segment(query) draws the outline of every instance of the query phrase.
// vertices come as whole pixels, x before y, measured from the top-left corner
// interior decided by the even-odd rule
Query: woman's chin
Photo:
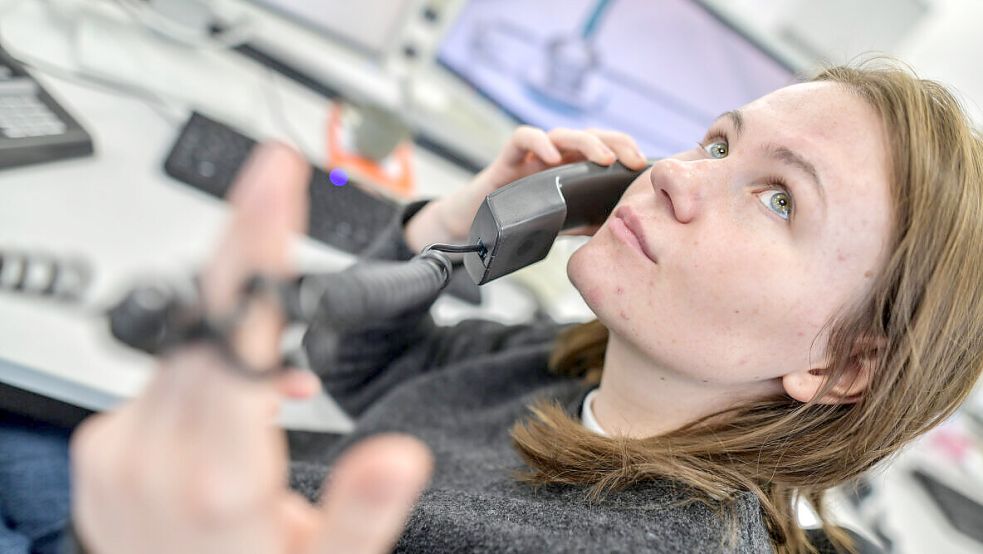
[[[569,258],[566,268],[567,276],[572,285],[577,289],[584,301],[591,310],[600,317],[603,312],[608,289],[612,288],[610,272],[598,269],[609,267],[610,260],[601,260],[591,247],[591,243],[587,243],[575,251]]]

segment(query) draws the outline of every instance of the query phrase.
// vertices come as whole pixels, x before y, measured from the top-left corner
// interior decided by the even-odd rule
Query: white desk
[[[322,130],[328,104],[324,99],[281,78],[271,92],[269,73],[252,62],[228,51],[195,51],[167,43],[136,27],[106,3],[59,1],[54,14],[42,2],[21,2],[1,18],[0,31],[8,48],[57,65],[130,74],[134,83],[161,91],[169,100],[166,108],[154,108],[146,102],[34,71],[44,86],[68,107],[94,137],[96,156],[0,172],[0,247],[34,249],[61,255],[78,255],[91,263],[95,272],[89,303],[106,306],[140,275],[156,271],[173,274],[191,271],[208,255],[226,219],[226,205],[165,176],[161,166],[190,107],[237,125],[257,137],[298,138],[314,163],[323,163],[316,152],[323,152]],[[0,382],[89,409],[104,410],[140,391],[153,368],[152,359],[113,343],[102,320],[45,301],[0,294]],[[434,305],[434,318],[443,323],[474,315],[513,323],[528,319],[535,305],[516,283],[556,281],[571,248],[558,248],[559,261],[526,270],[524,276],[504,278],[483,288],[486,304],[478,308],[444,295]],[[350,421],[328,397],[286,404],[280,420],[288,428],[342,432],[350,429]],[[414,157],[419,196],[440,195],[471,178],[466,172],[418,148]],[[352,256],[304,238],[297,240],[297,261],[304,267],[340,269],[354,261]],[[578,313],[575,290],[554,284],[548,302],[557,308],[554,317]],[[285,131],[281,118],[289,120],[292,131]],[[283,110],[279,121],[271,107]]]

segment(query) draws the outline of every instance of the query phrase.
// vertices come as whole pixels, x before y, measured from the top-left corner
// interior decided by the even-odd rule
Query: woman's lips
[[[648,245],[640,220],[628,205],[622,205],[615,210],[614,215],[633,236],[643,254],[654,263],[658,262]]]

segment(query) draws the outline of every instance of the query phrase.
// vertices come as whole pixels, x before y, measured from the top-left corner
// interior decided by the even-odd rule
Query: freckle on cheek
[[[873,272],[870,270],[864,272],[863,276],[868,279],[872,277],[873,276]]]
[[[616,288],[616,292],[619,296],[623,294],[624,292],[624,291],[623,287],[619,286]]]
[[[740,312],[740,310],[734,310],[735,315],[736,314],[739,314]]]
[[[624,320],[629,320],[630,318],[623,310],[619,312],[620,317]]]
[[[804,336],[804,332],[800,331],[798,333],[797,331],[797,336]]]

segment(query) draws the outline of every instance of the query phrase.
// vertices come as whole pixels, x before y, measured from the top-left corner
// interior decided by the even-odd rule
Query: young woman
[[[142,397],[118,412],[89,421],[75,437],[75,522],[81,538],[95,552],[324,552],[343,543],[350,551],[378,551],[398,535],[397,550],[419,552],[808,552],[808,540],[794,518],[795,499],[804,498],[824,517],[823,492],[860,475],[951,414],[968,394],[983,368],[983,249],[983,142],[947,90],[896,68],[831,68],[809,82],[786,87],[720,117],[694,148],[657,162],[632,183],[609,218],[569,260],[568,275],[598,319],[584,324],[507,326],[479,319],[436,327],[425,305],[373,327],[336,336],[315,323],[304,342],[327,391],[357,419],[357,429],[340,445],[325,446],[324,464],[292,464],[291,487],[315,500],[328,467],[332,467],[325,510],[318,512],[284,487],[287,470],[282,436],[268,423],[277,388],[233,378],[205,345],[176,354]],[[487,193],[528,173],[572,159],[645,166],[630,137],[610,132],[541,131],[523,126],[496,161],[468,186],[444,198],[411,203],[369,253],[372,258],[406,259],[432,242],[462,242],[478,205]],[[286,236],[302,222],[303,176],[289,156],[273,148],[243,181],[234,231],[206,272],[205,291],[217,314],[231,302],[238,282],[251,270],[284,271]],[[246,359],[269,361],[277,335],[277,317],[258,305],[236,341]],[[400,532],[404,508],[424,485],[429,459],[416,442],[359,444],[352,458],[336,459],[347,446],[379,432],[406,432],[425,442],[432,454],[433,476]],[[317,387],[296,374],[279,385],[300,395]],[[388,472],[391,477],[360,501],[351,491]],[[387,463],[364,453],[380,446],[400,454]],[[845,538],[830,526],[831,539]]]

